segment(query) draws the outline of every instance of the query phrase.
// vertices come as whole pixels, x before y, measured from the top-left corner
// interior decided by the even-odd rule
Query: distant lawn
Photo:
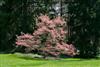
[[[50,60],[36,59],[31,59],[19,57],[15,55],[11,54],[0,54],[0,67],[100,67],[100,60],[96,59],[98,60],[94,59],[89,60],[77,59],[71,59],[73,58],[69,59],[57,60]]]

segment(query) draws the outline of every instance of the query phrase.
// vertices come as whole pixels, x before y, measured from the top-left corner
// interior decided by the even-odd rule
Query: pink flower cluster
[[[64,54],[72,56],[76,55],[76,51],[75,47],[71,44],[67,44],[65,43],[65,39],[67,35],[67,30],[65,30],[66,25],[64,19],[59,16],[53,19],[51,19],[46,15],[41,15],[43,16],[39,16],[38,19],[40,21],[36,22],[37,28],[38,29],[34,31],[32,35],[28,34],[22,34],[22,35],[17,37],[16,45],[17,43],[17,45],[21,45],[31,49],[31,50],[35,50],[36,49],[43,52],[44,55],[51,55],[58,56],[62,54]],[[42,37],[46,38],[45,39],[44,41]]]

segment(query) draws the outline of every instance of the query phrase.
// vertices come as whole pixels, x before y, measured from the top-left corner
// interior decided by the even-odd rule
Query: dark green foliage
[[[16,35],[20,35],[21,32],[27,33],[31,33],[35,30],[33,29],[36,29],[35,24],[35,20],[39,14],[40,15],[42,12],[43,14],[48,13],[50,4],[51,4],[51,0],[12,0],[14,1],[10,0],[0,0],[0,51],[8,51],[14,48],[15,48],[15,43]]]
[[[96,57],[96,55],[97,55],[99,51],[98,49],[100,45],[99,46],[100,32],[100,21],[98,19],[100,15],[98,17],[99,11],[97,14],[98,9],[97,11],[98,8],[100,10],[99,5],[97,8],[98,2],[97,0],[74,0],[70,2],[69,5],[69,14],[70,20],[68,24],[69,25],[70,35],[69,41],[73,42],[80,51],[80,57],[87,58],[92,57]]]
[[[27,4],[27,1],[25,0],[12,0],[14,1],[10,0],[2,0],[5,2],[1,5],[0,6],[0,51],[8,51],[12,49],[15,45],[14,46],[16,35],[19,35],[21,31],[22,32],[23,32],[27,33],[25,32],[31,33],[33,31],[33,27],[32,24],[34,23],[32,19],[33,18],[31,14],[29,15],[28,16],[28,11],[27,10],[29,9],[27,9],[29,5],[28,6]],[[27,7],[26,8],[26,4],[27,6]]]

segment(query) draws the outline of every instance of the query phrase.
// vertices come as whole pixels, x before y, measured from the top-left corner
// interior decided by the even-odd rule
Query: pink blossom
[[[27,47],[31,49],[31,50],[35,50],[36,49],[42,52],[43,52],[44,55],[48,55],[50,54],[56,56],[61,55],[59,54],[64,54],[72,56],[76,54],[75,50],[76,50],[74,46],[72,45],[74,44],[68,44],[64,42],[64,40],[67,35],[66,36],[67,31],[64,30],[65,27],[64,22],[65,22],[61,17],[57,17],[53,19],[50,19],[47,15],[43,15],[38,18],[38,19],[42,21],[38,21],[36,24],[37,28],[33,33],[33,35],[27,34],[23,34],[17,37],[16,44],[19,45]],[[42,38],[44,37],[40,37],[43,35],[45,37],[43,38],[47,40],[44,40],[43,44],[42,42]],[[60,28],[59,25],[62,25]],[[47,35],[44,35],[45,34]]]
[[[59,48],[61,50],[65,49],[64,48],[60,43],[57,43],[57,48]]]
[[[63,42],[61,42],[62,44],[65,48],[69,48],[69,45]]]
[[[38,28],[40,28],[46,24],[43,23],[39,23],[37,24]]]
[[[60,29],[61,36],[62,35],[66,33],[63,29]]]
[[[50,54],[56,56],[60,54],[59,52],[49,52]]]
[[[28,39],[27,38],[31,39],[33,36],[29,34],[25,34],[21,36],[18,37],[26,39],[24,38]]]
[[[41,20],[41,22],[46,22],[50,19],[49,18],[47,15],[43,15],[37,18]]]
[[[41,29],[46,32],[50,30],[45,26],[41,26],[43,27]]]
[[[57,32],[53,29],[54,30],[50,30],[51,37],[54,39],[56,38],[57,34]]]
[[[21,46],[31,47],[28,45],[24,42],[16,42],[17,45],[23,45]]]
[[[60,16],[59,16],[54,19],[53,20],[54,23],[59,25],[63,25],[64,23],[64,22]]]
[[[35,36],[37,36],[43,34],[43,32],[41,31],[36,31],[32,34]]]
[[[50,25],[51,24],[54,22],[51,20],[49,20],[46,22],[45,23]]]

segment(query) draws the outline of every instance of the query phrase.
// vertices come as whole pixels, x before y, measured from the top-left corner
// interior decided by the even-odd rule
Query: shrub
[[[35,50],[39,51],[37,52],[45,56],[51,56],[49,55],[57,57],[62,54],[72,56],[76,55],[76,48],[71,44],[67,44],[65,40],[68,33],[67,34],[67,30],[65,30],[66,25],[64,19],[59,16],[53,19],[51,19],[46,15],[41,15],[43,16],[39,16],[37,21],[36,23],[37,29],[33,32],[32,36],[31,34],[23,34],[19,36],[17,36],[17,39],[16,44],[20,46],[24,46],[27,47],[27,51]]]

